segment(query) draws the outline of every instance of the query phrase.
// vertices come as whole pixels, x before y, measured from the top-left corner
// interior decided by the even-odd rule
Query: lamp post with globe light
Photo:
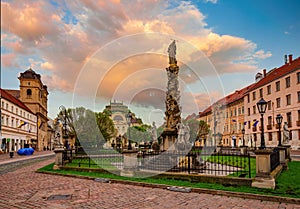
[[[267,106],[267,102],[262,98],[257,102],[257,107],[259,112],[261,115],[261,144],[259,148],[260,149],[264,149],[266,148],[265,144],[264,133],[264,121],[263,116],[266,111]]]
[[[279,131],[278,132],[278,146],[282,146],[281,141],[281,132],[280,128],[281,130],[281,125],[283,118],[281,114],[277,114],[276,119],[276,123],[277,121]]]

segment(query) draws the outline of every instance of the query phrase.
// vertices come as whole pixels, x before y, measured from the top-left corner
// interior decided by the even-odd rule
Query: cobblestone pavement
[[[37,169],[52,162],[53,158],[42,162],[38,162],[33,165],[22,167],[17,170],[0,175],[0,208],[49,208],[53,209],[72,208],[126,208],[130,209],[143,208],[187,208],[191,209],[196,208],[232,208],[236,209],[241,208],[271,209],[276,208],[295,208],[300,209],[300,205],[287,204],[264,201],[214,195],[193,193],[182,193],[170,191],[162,189],[134,186],[130,185],[102,183],[90,180],[68,177],[37,173],[33,172]],[[60,197],[70,198],[63,200],[50,200],[53,195],[66,195]]]

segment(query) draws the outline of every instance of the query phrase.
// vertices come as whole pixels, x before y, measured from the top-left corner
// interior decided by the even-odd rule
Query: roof
[[[212,105],[210,106],[202,112],[199,113],[200,117],[209,114],[212,110],[212,106],[216,104],[228,105],[243,98],[245,93],[255,85],[256,84],[252,84],[240,90],[236,90],[234,93],[230,94],[227,96],[222,98],[216,102]]]
[[[249,92],[265,85],[273,81],[290,73],[295,70],[296,70],[300,68],[300,57],[298,57],[290,62],[278,68],[276,68],[268,72],[264,78],[263,78],[252,86],[247,92]]]
[[[29,69],[24,72],[25,73],[20,73],[20,77],[18,78],[24,78],[37,79],[41,81],[41,77],[40,74],[38,74],[30,68]]]
[[[15,97],[9,93],[5,90],[0,88],[1,98],[3,98],[7,100],[21,108],[33,114],[33,113],[25,104]]]
[[[20,90],[14,90],[8,89],[4,89],[5,91],[13,96],[18,99],[20,98]]]

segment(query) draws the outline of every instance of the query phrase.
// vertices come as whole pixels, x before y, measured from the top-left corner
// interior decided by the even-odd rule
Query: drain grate
[[[66,195],[52,195],[47,198],[47,200],[67,200],[72,198],[72,195],[68,194]]]

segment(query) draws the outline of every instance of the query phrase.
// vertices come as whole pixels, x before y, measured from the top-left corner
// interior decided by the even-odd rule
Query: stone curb
[[[210,189],[198,188],[191,188],[191,192],[198,193],[202,193],[214,195],[225,196],[236,197],[246,199],[254,199],[264,201],[278,202],[283,203],[296,204],[300,205],[300,198],[292,198],[277,196],[266,195],[247,193],[239,192],[235,192],[219,190]],[[130,185],[145,187],[157,188],[164,189],[169,189],[167,188],[171,186],[169,185],[157,184],[152,183],[136,182],[127,180],[123,180],[109,179],[109,183],[116,183]],[[69,177],[73,177],[82,179],[95,180],[95,177],[82,176],[70,174],[65,174],[55,173],[48,171],[37,171],[35,172],[39,173],[64,176]]]

